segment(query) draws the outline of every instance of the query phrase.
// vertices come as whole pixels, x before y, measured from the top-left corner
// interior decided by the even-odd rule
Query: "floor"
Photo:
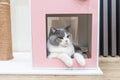
[[[64,80],[62,79],[67,80],[120,80],[120,57],[115,58],[113,57],[103,58],[105,57],[100,57],[100,66],[102,70],[104,73],[104,75],[100,76],[47,76],[33,75],[0,75],[0,80]]]

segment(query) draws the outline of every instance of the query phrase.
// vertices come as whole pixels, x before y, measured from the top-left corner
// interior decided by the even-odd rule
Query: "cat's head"
[[[49,40],[50,44],[54,45],[55,46],[59,46],[66,47],[72,44],[72,35],[69,31],[69,28],[72,26],[68,25],[70,26],[67,26],[63,28],[53,28],[53,26],[50,30],[49,36]]]

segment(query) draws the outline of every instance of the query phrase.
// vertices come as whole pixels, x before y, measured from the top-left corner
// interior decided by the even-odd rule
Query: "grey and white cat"
[[[74,45],[73,44],[72,39],[72,35],[69,31],[70,26],[68,26],[64,28],[51,28],[50,31],[47,44],[48,51],[49,53],[48,58],[55,58],[59,59],[63,62],[69,67],[72,67],[73,66],[73,62],[71,57],[73,56],[79,64],[79,65],[84,66],[85,66],[86,63],[84,58],[82,54],[79,52],[80,53],[76,52],[76,49]]]

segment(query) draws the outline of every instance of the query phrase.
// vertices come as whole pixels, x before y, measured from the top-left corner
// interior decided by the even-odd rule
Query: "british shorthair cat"
[[[84,56],[83,58],[82,52],[77,52],[76,48],[77,49],[81,50],[79,49],[81,48],[74,46],[72,39],[72,35],[69,30],[69,28],[72,26],[67,26],[63,28],[53,28],[53,26],[50,30],[50,31],[47,43],[47,48],[49,53],[48,58],[56,58],[62,61],[62,63],[63,61],[65,65],[69,67],[72,67],[73,65],[72,56],[75,60],[76,58],[76,60],[80,66],[85,66],[86,62]]]

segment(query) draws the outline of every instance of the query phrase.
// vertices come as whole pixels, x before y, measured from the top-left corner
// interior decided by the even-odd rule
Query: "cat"
[[[83,57],[82,52],[77,52],[76,48],[77,49],[80,50],[80,48],[76,46],[75,47],[72,41],[72,35],[69,31],[69,30],[71,26],[69,26],[71,25],[67,26],[63,28],[55,28],[51,27],[47,43],[47,47],[49,54],[48,53],[48,58],[55,58],[59,59],[63,62],[64,62],[65,65],[69,67],[72,67],[73,65],[72,57],[74,57],[78,63],[79,65],[84,66],[85,66],[86,62],[85,63],[85,58]]]

